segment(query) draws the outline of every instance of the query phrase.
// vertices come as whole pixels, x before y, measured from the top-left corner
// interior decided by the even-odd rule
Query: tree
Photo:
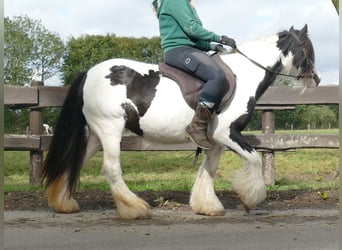
[[[337,12],[338,14],[339,12],[339,0],[332,0],[332,2]]]
[[[88,70],[92,66],[101,61],[111,58],[118,50],[114,38],[116,37],[109,35],[105,36],[101,36],[97,35],[93,36],[86,35],[79,38],[70,38],[66,46],[66,53],[64,59],[63,70],[63,80],[65,84],[70,84],[72,80],[76,77],[78,73]]]
[[[42,24],[41,21],[33,20],[26,16],[19,16],[12,19],[6,17],[4,20],[5,31],[4,58],[4,80],[6,84],[17,85],[23,85],[31,82],[34,79],[44,81],[49,78],[60,72],[60,68],[62,63],[62,59],[65,52],[65,45],[61,38],[56,34],[47,30]],[[4,112],[5,116],[4,123],[5,133],[21,133],[25,132],[28,125],[28,110],[12,110],[5,106]]]
[[[305,129],[309,126],[312,128],[329,128],[338,127],[336,109],[339,106],[335,105],[298,105],[295,110],[276,110],[275,115],[276,129]]]
[[[64,58],[63,73],[63,80],[65,84],[69,84],[78,73],[82,71],[86,71],[91,67],[100,62],[112,58],[127,58],[149,63],[157,63],[161,61],[163,57],[163,53],[160,46],[160,37],[150,38],[140,38],[120,37],[116,37],[115,34],[108,34],[104,36],[98,35],[88,35],[77,38],[72,38],[66,43],[67,51]]]
[[[4,80],[6,84],[11,84],[15,85],[21,83],[25,83],[28,81],[28,77],[32,74],[31,70],[26,66],[29,62],[29,56],[31,52],[33,44],[29,37],[20,26],[20,23],[13,21],[8,18],[4,18],[4,25],[5,29],[4,38],[5,38],[4,42]]]
[[[6,17],[4,21],[5,27],[4,59],[5,83],[14,85],[23,84],[31,81],[32,79],[44,81],[58,73],[62,64],[62,59],[65,52],[65,46],[63,41],[56,33],[49,31],[42,25],[41,21],[31,19],[27,16],[17,16],[12,20]]]
[[[309,105],[305,116],[303,120],[304,123],[309,125],[312,128],[329,128],[332,124],[336,122],[336,118],[334,113],[328,106],[318,105]]]

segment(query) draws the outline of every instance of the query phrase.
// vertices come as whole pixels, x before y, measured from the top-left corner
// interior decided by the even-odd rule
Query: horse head
[[[315,68],[315,55],[312,43],[308,35],[308,27],[306,23],[301,30],[297,30],[292,27],[287,31],[280,32],[279,35],[278,46],[282,51],[283,56],[286,57],[290,54],[293,55],[293,59],[292,63],[297,72],[297,79],[302,81],[306,87],[316,87],[320,82],[320,78]]]

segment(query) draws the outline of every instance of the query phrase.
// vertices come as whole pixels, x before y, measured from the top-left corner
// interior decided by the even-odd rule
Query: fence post
[[[41,174],[43,166],[43,151],[37,150],[33,150],[35,151],[30,151],[30,184],[33,185],[42,185],[41,180]],[[31,108],[29,117],[30,121],[29,122],[29,126],[30,134],[35,135],[41,135],[43,130],[43,113],[41,108]],[[36,87],[45,85],[42,83],[44,82],[39,81],[32,81],[31,86]]]
[[[262,151],[263,172],[264,180],[265,180],[265,184],[270,185],[274,185],[275,183],[275,155],[273,150]],[[264,110],[262,116],[262,132],[265,134],[274,134],[275,128],[275,121],[274,114],[272,110]]]

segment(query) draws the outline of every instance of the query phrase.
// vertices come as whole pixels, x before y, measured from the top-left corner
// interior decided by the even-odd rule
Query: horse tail
[[[44,165],[42,173],[42,179],[46,188],[59,181],[63,176],[67,176],[67,180],[68,184],[67,188],[70,195],[75,190],[79,177],[80,170],[82,166],[87,144],[87,137],[85,128],[86,120],[82,112],[83,102],[83,89],[85,80],[87,76],[87,72],[82,72],[76,77],[71,85],[58,118],[48,153],[44,162]]]

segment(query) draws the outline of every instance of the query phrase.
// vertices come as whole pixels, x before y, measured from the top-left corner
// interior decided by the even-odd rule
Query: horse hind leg
[[[88,131],[89,135],[88,135],[86,152],[84,157],[83,164],[83,165],[87,163],[95,153],[102,149],[102,145],[99,139],[92,129],[88,127]]]
[[[148,203],[129,190],[129,189],[124,181],[122,176],[122,172],[120,164],[120,146],[121,136],[120,129],[100,130],[107,132],[98,135],[102,144],[104,154],[102,171],[106,179],[109,184],[116,206],[117,212],[117,217],[123,219],[144,219],[151,218],[152,214],[151,209]],[[108,121],[111,123],[113,121]]]
[[[121,187],[118,187],[117,190],[121,189],[119,190],[121,191],[112,191],[117,210],[117,217],[121,219],[125,219],[129,220],[136,219],[150,219],[152,216],[152,212],[150,207],[148,203],[142,199],[137,196],[128,189],[126,185],[121,185]]]
[[[152,215],[150,207],[148,203],[129,190],[129,189],[123,179],[122,176],[119,160],[119,154],[113,152],[115,151],[108,152],[108,149],[104,147],[104,153],[103,172],[110,186],[111,191],[116,205],[117,213],[117,217],[123,219],[144,219],[151,218]]]
[[[223,205],[218,198],[215,193],[214,186],[214,180],[219,162],[223,149],[221,146],[215,145],[211,150],[207,151],[202,164],[199,169],[197,175],[196,179],[191,192],[190,204],[194,213],[203,215],[214,216],[222,216],[225,214]]]
[[[68,189],[68,178],[66,174],[64,174],[50,185],[48,187],[45,192],[45,194],[47,197],[48,202],[48,206],[58,213],[76,213],[80,210],[79,206],[77,202],[72,196],[69,190]]]
[[[74,213],[79,212],[80,208],[76,200],[72,197],[72,193],[68,190],[68,174],[64,173],[61,177],[55,180],[52,184],[48,186],[45,193],[47,197],[49,207],[53,209],[58,213]],[[89,135],[87,141],[86,151],[85,155],[83,159],[83,165],[99,150],[101,149],[101,145],[99,140],[95,134],[90,130]]]

